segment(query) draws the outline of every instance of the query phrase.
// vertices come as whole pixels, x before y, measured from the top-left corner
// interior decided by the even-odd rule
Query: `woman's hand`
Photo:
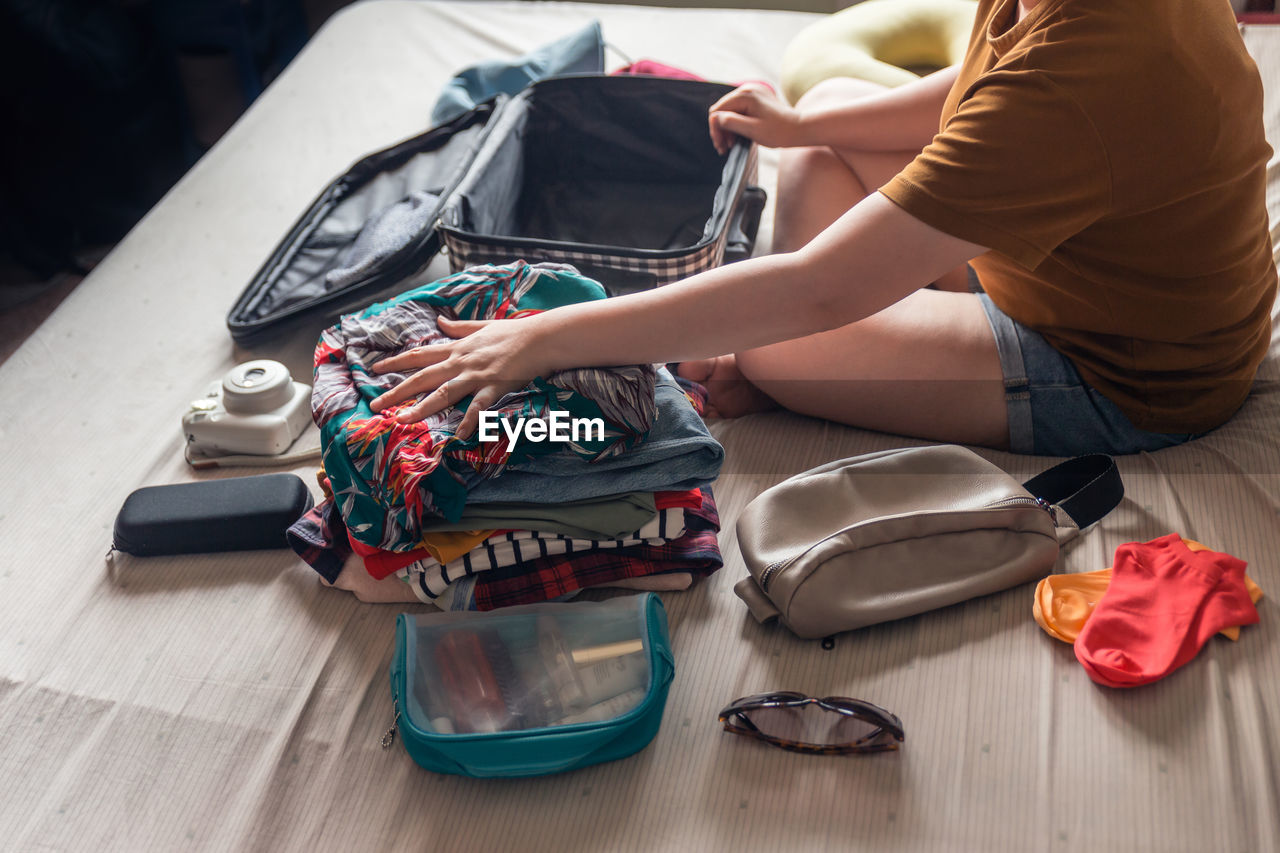
[[[459,321],[442,318],[438,320],[439,329],[456,340],[413,349],[382,360],[371,367],[374,373],[417,371],[412,376],[372,401],[371,408],[376,412],[424,394],[416,404],[397,412],[396,419],[402,423],[413,423],[443,410],[469,395],[473,397],[456,434],[466,439],[476,430],[480,414],[507,393],[521,388],[534,378],[547,372],[547,367],[538,363],[531,354],[538,350],[535,323],[514,321]]]
[[[732,145],[734,135],[745,137],[767,147],[775,148],[800,146],[808,143],[804,140],[800,114],[762,83],[747,83],[731,92],[712,105],[709,114],[709,128],[712,141],[718,153],[725,154]]]

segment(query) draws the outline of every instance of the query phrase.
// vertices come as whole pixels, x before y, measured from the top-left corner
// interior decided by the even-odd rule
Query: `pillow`
[[[919,78],[910,68],[934,70],[960,62],[964,57],[974,23],[977,4],[974,0],[868,0],[819,20],[796,35],[785,51],[782,64],[782,91],[792,105],[819,81],[834,77],[851,77],[893,87]]]

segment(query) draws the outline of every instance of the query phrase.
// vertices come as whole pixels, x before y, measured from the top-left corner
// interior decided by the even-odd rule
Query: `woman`
[[[1260,80],[1225,1],[1203,0],[1118,4],[1105,0],[981,0],[968,53],[962,64],[891,91],[844,79],[817,86],[793,110],[759,87],[741,87],[711,108],[709,131],[721,151],[735,133],[782,149],[774,254],[710,271],[654,291],[551,311],[519,322],[441,324],[456,341],[387,358],[380,369],[418,372],[373,403],[377,411],[425,395],[396,416],[415,421],[473,393],[462,434],[473,432],[481,410],[531,378],[574,366],[683,361],[682,373],[711,384],[712,405],[726,416],[770,405],[886,432],[1035,453],[1132,452],[1172,445],[1223,424],[1242,403],[1268,344],[1276,281],[1265,207],[1265,165],[1271,153],[1262,133]]]

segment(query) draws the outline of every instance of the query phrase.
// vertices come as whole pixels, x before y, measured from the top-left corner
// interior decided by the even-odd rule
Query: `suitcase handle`
[[[767,199],[767,193],[759,186],[749,186],[744,189],[739,203],[730,221],[723,262],[730,263],[749,258],[753,252],[763,209]]]

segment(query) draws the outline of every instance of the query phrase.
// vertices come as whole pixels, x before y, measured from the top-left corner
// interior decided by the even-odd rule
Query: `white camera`
[[[284,453],[310,423],[310,386],[294,381],[285,365],[271,360],[254,360],[236,366],[219,381],[212,384],[204,398],[193,401],[183,420],[183,428],[189,451],[211,456],[226,454],[277,455]]]

